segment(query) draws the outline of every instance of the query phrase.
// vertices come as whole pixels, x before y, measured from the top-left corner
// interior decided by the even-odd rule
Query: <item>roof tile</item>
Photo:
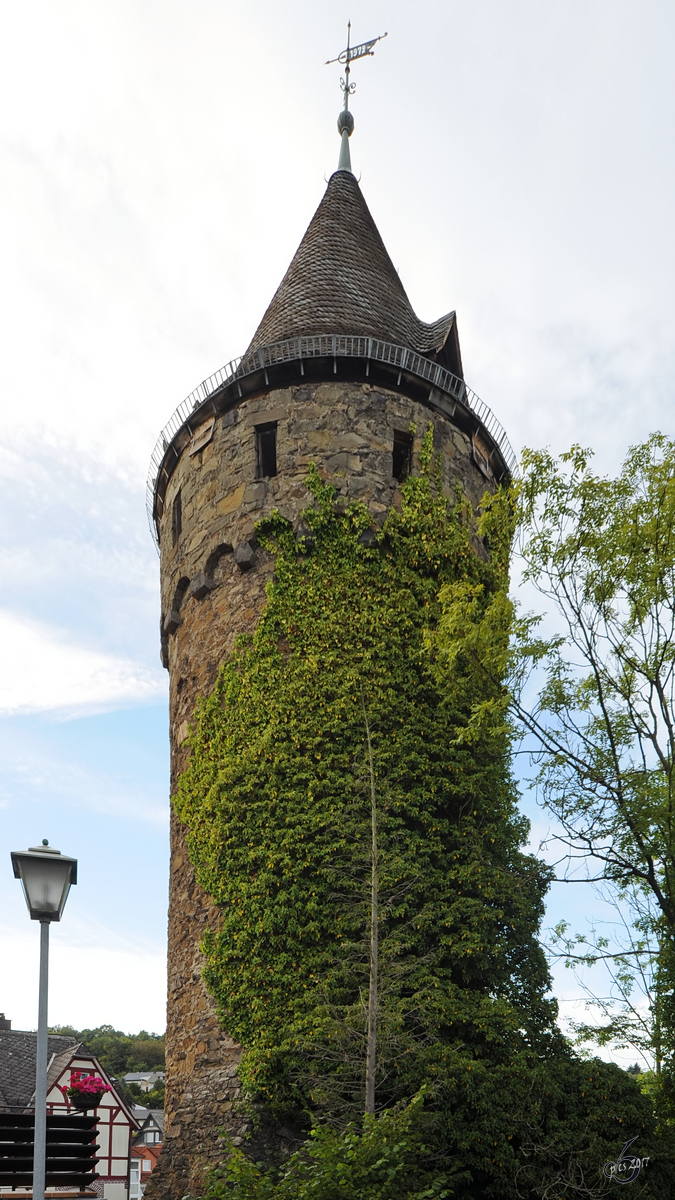
[[[281,283],[256,332],[246,354],[262,346],[300,336],[343,334],[372,337],[406,346],[420,353],[433,355],[442,349],[454,324],[454,313],[450,313],[431,324],[425,324],[416,316],[367,206],[356,178],[349,171],[337,171],[331,176],[324,196]]]
[[[27,1107],[31,1102],[35,1088],[37,1036],[35,1032],[12,1030],[0,1030],[0,1106],[13,1107]],[[70,1056],[80,1044],[77,1038],[60,1035],[48,1035],[48,1064],[53,1057]]]

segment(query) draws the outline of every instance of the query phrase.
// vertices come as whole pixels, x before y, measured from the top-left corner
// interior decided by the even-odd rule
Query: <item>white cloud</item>
[[[72,714],[143,703],[166,694],[166,677],[152,666],[157,660],[157,570],[143,512],[143,486],[152,444],[173,409],[200,380],[245,348],[303,234],[337,158],[338,69],[322,65],[343,46],[343,16],[309,0],[265,0],[108,2],[28,0],[2,8],[6,54],[0,79],[0,244],[3,260],[0,469],[5,517],[0,539],[4,610],[0,609],[0,713]],[[352,156],[376,222],[422,318],[457,308],[467,379],[500,419],[514,446],[550,444],[556,452],[577,440],[596,448],[598,469],[613,471],[627,444],[672,423],[673,311],[675,300],[672,145],[675,78],[669,57],[675,16],[667,1],[595,0],[595,4],[428,0],[424,12],[400,0],[364,0],[353,31],[358,38],[390,30],[373,61],[359,65]],[[12,813],[42,803],[61,820],[84,807],[92,836],[111,814],[146,813],[158,832],[166,816],[152,785],[123,775],[106,780],[91,771],[87,721],[61,759],[52,747],[53,721],[36,721],[29,746],[9,723],[4,769]],[[97,1012],[79,1016],[53,992],[53,1020],[153,1024],[143,1007],[154,951],[116,945],[106,932],[82,961],[66,944],[53,962],[100,970]],[[545,924],[584,915],[588,890],[557,887]],[[149,733],[143,722],[132,735],[110,719],[107,736],[121,764]],[[165,894],[165,875],[144,863],[144,895]],[[121,854],[115,868],[127,888],[139,886],[135,865]],[[154,745],[165,785],[167,738],[163,727]],[[533,846],[548,829],[548,818],[535,811]],[[407,80],[405,105],[398,102],[402,72]],[[556,975],[565,998],[571,983]]]
[[[112,930],[96,924],[92,935],[88,937],[75,927],[66,910],[63,926],[51,926],[49,983],[49,1024],[69,1024],[81,1029],[108,1023],[126,1032],[136,1032],[143,1028],[155,1033],[165,1029],[166,981],[166,956],[163,946],[122,938]],[[36,923],[29,923],[26,913],[25,929],[0,926],[0,941],[5,962],[12,962],[12,970],[4,973],[2,989],[2,1008],[16,1029],[36,1029],[37,1018],[39,942]]]
[[[124,657],[107,654],[78,645],[73,636],[47,625],[5,610],[0,610],[0,715],[54,711],[69,714],[149,702],[162,697],[166,691],[166,679],[162,672],[150,670]]]
[[[95,816],[109,815],[121,820],[141,821],[163,831],[168,821],[168,806],[161,776],[149,785],[128,769],[117,775],[112,771],[99,770],[87,764],[84,747],[80,747],[79,760],[46,751],[44,735],[32,730],[27,737],[18,736],[14,722],[9,736],[0,726],[0,754],[3,764],[0,786],[0,808],[21,805],[25,813],[28,804],[39,811],[44,798],[63,815],[66,810],[86,811],[88,820]]]

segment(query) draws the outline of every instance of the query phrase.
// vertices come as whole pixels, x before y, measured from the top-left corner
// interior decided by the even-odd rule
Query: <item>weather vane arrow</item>
[[[339,83],[344,96],[344,106],[338,118],[338,128],[341,138],[341,148],[338,166],[338,170],[346,170],[351,172],[351,164],[349,140],[354,128],[354,119],[349,109],[349,96],[354,93],[356,85],[350,82],[350,64],[357,59],[373,56],[376,43],[386,37],[387,33],[353,47],[351,45],[351,23],[349,20],[347,47],[334,60],[327,60],[325,66],[337,62],[345,66],[345,75]]]

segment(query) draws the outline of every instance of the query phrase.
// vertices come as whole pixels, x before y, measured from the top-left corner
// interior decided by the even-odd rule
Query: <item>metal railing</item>
[[[167,449],[178,432],[186,425],[191,429],[191,419],[216,392],[251,375],[278,364],[315,358],[335,358],[353,357],[385,363],[399,370],[399,381],[403,372],[422,379],[471,411],[495,443],[510,473],[516,473],[517,460],[505,431],[490,409],[461,379],[428,358],[408,348],[367,337],[335,334],[290,339],[256,349],[246,356],[235,359],[199,384],[177,408],[163,429],[152,452],[146,491],[146,506],[153,539],[158,542],[153,516],[155,488]],[[197,418],[195,428],[201,422]]]

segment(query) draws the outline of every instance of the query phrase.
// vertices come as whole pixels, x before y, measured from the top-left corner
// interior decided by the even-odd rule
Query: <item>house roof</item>
[[[161,1109],[150,1109],[148,1116],[143,1124],[143,1128],[149,1127],[153,1122],[161,1132],[163,1132],[164,1118],[164,1111]]]
[[[37,1032],[0,1029],[0,1110],[8,1108],[30,1109],[34,1100],[37,1040]],[[74,1060],[89,1062],[96,1073],[111,1085],[115,1104],[122,1108],[134,1126],[138,1127],[139,1123],[130,1108],[114,1089],[114,1083],[98,1060],[85,1045],[76,1038],[62,1035],[48,1035],[47,1094]]]
[[[323,198],[278,289],[271,302],[244,357],[259,347],[301,336],[344,334],[370,337],[406,346],[422,354],[435,356],[445,347],[450,335],[455,343],[453,359],[459,359],[454,312],[448,313],[432,324],[425,324],[416,315],[375,224],[354,174],[343,170],[332,174]]]
[[[147,1158],[151,1160],[153,1170],[161,1149],[161,1143],[157,1143],[152,1145],[148,1144],[140,1143],[131,1147],[131,1154],[133,1158],[143,1159]]]
[[[37,1036],[36,1032],[0,1029],[0,1106],[25,1108],[31,1105],[35,1087]],[[77,1039],[61,1035],[49,1035],[48,1040],[48,1086],[57,1078],[67,1061],[80,1045]]]
[[[133,1106],[132,1111],[140,1126],[140,1131],[149,1128],[157,1127],[163,1132],[164,1113],[162,1109],[151,1109],[140,1106]]]
[[[165,1078],[165,1071],[150,1071],[148,1072],[132,1072],[126,1073],[123,1077],[125,1082],[151,1081]]]

